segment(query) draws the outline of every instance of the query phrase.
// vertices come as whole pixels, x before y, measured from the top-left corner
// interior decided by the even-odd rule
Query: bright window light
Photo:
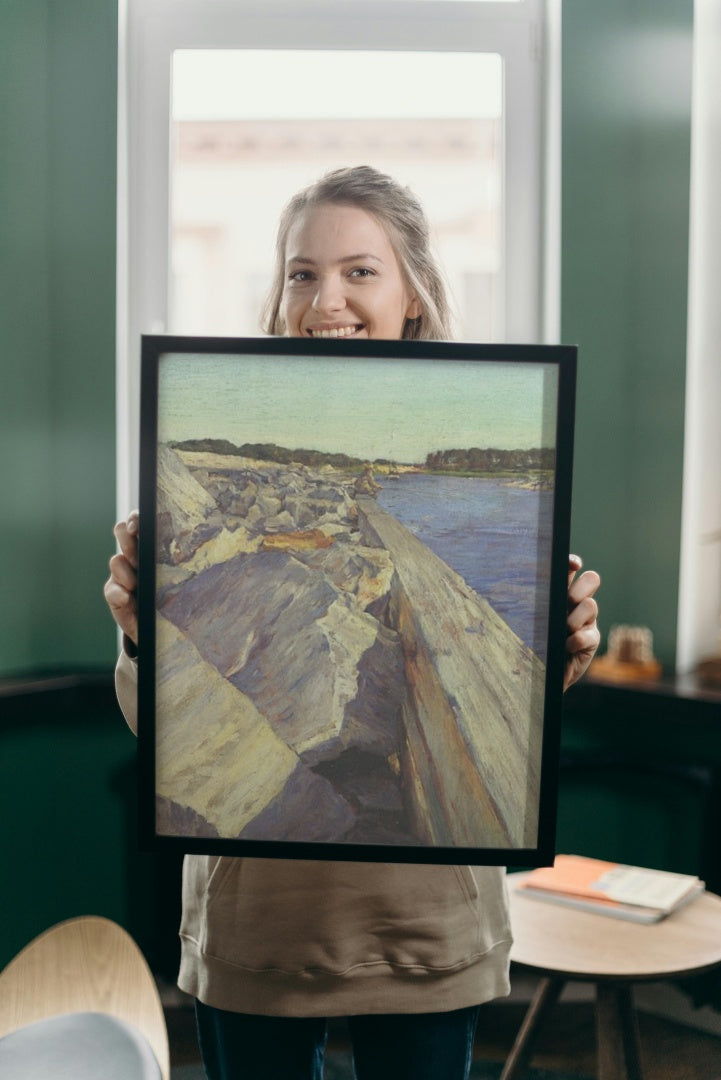
[[[365,51],[209,50],[178,50],[174,52],[172,108],[174,121],[203,120],[301,118],[397,118],[500,117],[502,113],[502,67],[499,55],[482,53],[425,53]]]
[[[445,270],[456,311],[458,337],[479,340],[499,339],[502,325],[503,63],[497,54],[375,51],[209,50],[176,50],[172,70],[172,119],[170,330],[177,333],[258,334],[259,316],[271,280],[275,229],[282,207],[295,192],[329,170],[348,165],[371,164],[409,185],[423,201],[431,222],[436,252]]]

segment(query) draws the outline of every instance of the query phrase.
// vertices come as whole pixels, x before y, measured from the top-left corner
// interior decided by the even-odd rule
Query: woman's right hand
[[[114,619],[124,634],[137,646],[138,638],[137,589],[139,515],[138,511],[134,510],[129,514],[127,520],[116,523],[113,531],[121,551],[109,560],[110,576],[104,585],[104,596]]]

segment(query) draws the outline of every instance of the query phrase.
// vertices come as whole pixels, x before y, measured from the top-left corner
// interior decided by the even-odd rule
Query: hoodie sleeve
[[[131,655],[130,651],[126,649],[124,640],[123,650],[118,659],[115,672],[115,685],[117,698],[126,721],[133,732],[137,735],[137,698],[138,672],[137,659]]]

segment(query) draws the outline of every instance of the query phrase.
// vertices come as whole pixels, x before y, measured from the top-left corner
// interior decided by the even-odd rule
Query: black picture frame
[[[145,849],[284,858],[524,866],[546,865],[554,856],[570,522],[576,365],[576,347],[327,339],[144,336],[142,340],[139,577],[139,698],[140,840]]]

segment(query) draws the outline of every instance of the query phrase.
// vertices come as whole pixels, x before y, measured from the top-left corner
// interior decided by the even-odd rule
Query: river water
[[[376,477],[384,485],[377,498],[378,503],[411,531],[460,575],[476,591],[485,597],[518,635],[545,662],[546,654],[553,500],[553,492],[528,490],[491,479],[419,474],[401,474],[398,478]]]

